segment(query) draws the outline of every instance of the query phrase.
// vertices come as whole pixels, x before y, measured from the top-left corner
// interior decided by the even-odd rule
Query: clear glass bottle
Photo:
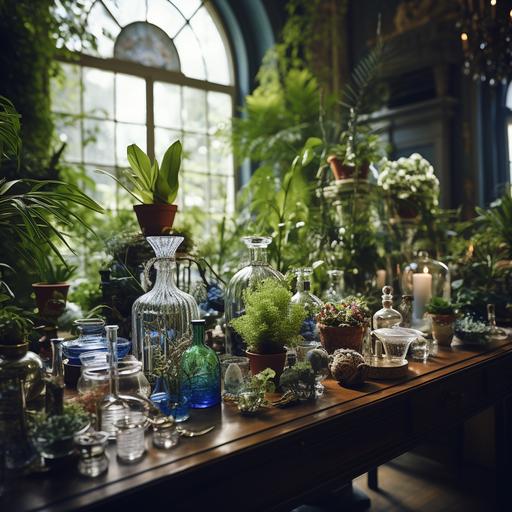
[[[220,403],[221,399],[221,374],[220,363],[216,352],[204,343],[205,335],[205,320],[192,320],[192,327],[193,335],[192,344],[184,353],[181,360],[181,371],[180,375],[182,392],[189,399],[189,407],[194,408],[205,408],[214,406]]]
[[[414,296],[406,294],[402,295],[402,299],[398,309],[402,316],[402,321],[400,325],[401,327],[410,328],[412,321],[413,297]]]
[[[231,279],[226,289],[225,298],[226,342],[226,352],[232,355],[242,356],[245,355],[245,344],[240,336],[230,326],[230,321],[244,313],[243,295],[243,291],[253,283],[269,278],[281,281],[285,278],[281,273],[270,266],[267,259],[267,247],[272,242],[272,237],[247,236],[242,238],[249,250],[250,259],[249,264],[238,271]]]
[[[157,348],[166,356],[174,343],[183,338],[192,336],[190,326],[193,319],[199,318],[199,312],[197,304],[193,297],[177,288],[174,279],[174,275],[176,271],[175,252],[185,238],[177,236],[151,236],[146,239],[154,250],[156,257],[148,262],[145,271],[147,275],[153,262],[157,272],[156,281],[152,289],[134,302],[132,309],[132,324],[133,352],[138,359],[142,361],[145,374],[150,376],[153,366],[153,359]]]
[[[398,325],[402,322],[402,317],[401,313],[393,308],[393,288],[387,285],[382,288],[382,309],[378,310],[373,316],[373,329],[386,328]]]
[[[344,285],[344,271],[335,269],[327,271],[329,278],[329,283],[328,288],[325,293],[323,298],[325,302],[339,302],[343,299],[345,286]]]
[[[432,297],[441,297],[447,300],[450,300],[450,275],[448,267],[445,264],[431,258],[426,251],[419,251],[416,261],[411,262],[405,266],[402,276],[402,294],[409,294],[413,296],[413,306],[411,327],[420,330],[425,333],[430,334],[431,330],[431,324],[429,316],[425,314],[425,309],[426,305]]]
[[[291,303],[299,304],[303,306],[308,315],[304,322],[300,333],[303,337],[306,345],[316,345],[319,341],[319,334],[315,319],[315,315],[318,309],[322,306],[322,301],[310,291],[312,268],[303,268],[295,271],[297,277],[296,292],[291,299]]]
[[[63,338],[51,338],[52,360],[51,373],[46,379],[45,410],[48,415],[59,415],[63,413],[64,389],[64,373],[62,355],[62,346]]]

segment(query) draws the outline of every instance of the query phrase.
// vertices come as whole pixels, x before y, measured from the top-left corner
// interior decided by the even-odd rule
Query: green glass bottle
[[[192,344],[185,352],[182,357],[181,364],[181,384],[184,395],[188,398],[190,408],[205,408],[214,406],[220,403],[221,399],[220,368],[220,363],[216,352],[204,344],[205,335],[205,320],[192,320],[192,329],[193,337]]]

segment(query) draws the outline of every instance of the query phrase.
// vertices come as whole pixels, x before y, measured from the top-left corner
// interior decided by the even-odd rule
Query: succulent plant
[[[350,387],[358,386],[364,382],[367,376],[369,367],[365,362],[363,356],[354,350],[348,349],[336,349],[331,357],[329,368],[333,377],[341,384]]]
[[[453,304],[449,301],[444,299],[441,297],[433,297],[426,306],[426,311],[432,315],[451,315],[455,314],[455,310],[457,305]]]

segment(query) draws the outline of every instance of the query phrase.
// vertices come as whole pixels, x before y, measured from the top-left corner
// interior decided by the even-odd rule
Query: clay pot
[[[319,324],[320,341],[327,352],[331,354],[337,349],[351,349],[361,353],[365,328],[364,326],[343,326],[335,327]]]
[[[430,315],[432,320],[432,333],[435,340],[442,346],[450,346],[453,338],[454,332],[454,324],[457,317],[454,313],[451,315]]]
[[[172,227],[177,209],[177,205],[157,204],[139,204],[133,206],[139,224],[143,235],[146,236],[155,236],[168,235]]]
[[[327,158],[327,162],[329,163],[331,170],[334,176],[337,181],[342,180],[355,178],[356,172],[356,168],[357,170],[357,178],[362,180],[366,180],[368,176],[369,170],[369,163],[365,162],[357,168],[351,165],[344,164],[339,158],[334,155],[332,155]]]
[[[267,368],[270,368],[276,372],[275,382],[279,382],[279,378],[283,371],[286,359],[286,352],[284,351],[280,353],[268,354],[258,354],[247,351],[246,354],[249,359],[249,363],[252,375],[256,375]]]
[[[34,291],[36,303],[40,316],[44,318],[57,318],[64,312],[66,305],[67,297],[70,285],[67,283],[33,283],[32,287]]]

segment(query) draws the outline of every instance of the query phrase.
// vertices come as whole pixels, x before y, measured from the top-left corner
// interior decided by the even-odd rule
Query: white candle
[[[426,304],[432,296],[432,275],[428,273],[428,268],[425,267],[421,273],[413,273],[413,296],[414,300],[413,305],[413,320],[421,321],[423,318]]]
[[[376,287],[380,289],[386,285],[386,270],[384,269],[380,269],[376,271]]]

